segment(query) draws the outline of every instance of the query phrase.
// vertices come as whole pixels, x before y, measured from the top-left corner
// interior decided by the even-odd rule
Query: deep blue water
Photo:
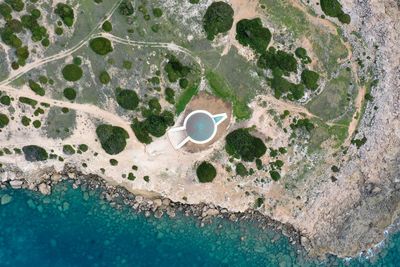
[[[81,191],[73,189],[65,183],[56,187],[51,196],[44,197],[37,193],[24,190],[0,190],[0,196],[7,194],[12,197],[12,201],[5,205],[0,206],[0,266],[204,266],[302,266],[327,265],[327,263],[315,263],[296,253],[296,249],[288,243],[286,238],[275,232],[261,229],[251,222],[234,223],[224,220],[216,220],[211,224],[200,228],[196,219],[180,215],[173,219],[165,217],[161,219],[147,218],[128,209],[118,210],[113,208],[107,203],[100,200],[98,193]],[[357,266],[399,266],[400,258],[400,234],[393,236],[387,246],[372,263],[365,260],[353,260],[346,265]],[[335,263],[341,266],[347,264],[335,259]]]

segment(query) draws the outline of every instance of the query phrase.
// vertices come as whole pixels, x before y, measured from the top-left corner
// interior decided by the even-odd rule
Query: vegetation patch
[[[33,109],[36,106],[38,102],[35,100],[30,98],[24,97],[19,97],[19,101],[24,104],[30,105]]]
[[[207,35],[207,39],[212,40],[214,39],[216,35],[220,33],[224,33],[230,30],[233,24],[233,19],[234,11],[230,5],[224,2],[213,2],[208,8],[203,18],[203,27]]]
[[[64,145],[63,148],[63,153],[67,155],[71,155],[75,154],[75,149],[70,145]]]
[[[70,81],[77,81],[82,78],[83,73],[82,69],[77,65],[73,64],[68,64],[62,69],[62,73],[65,80]]]
[[[111,32],[112,30],[112,25],[110,21],[105,21],[102,25],[102,29],[106,32]]]
[[[250,19],[244,19],[239,21],[236,26],[236,38],[241,45],[248,46],[258,53],[261,54],[265,52],[270,42],[271,38],[271,33],[268,28],[263,27],[262,23],[260,18]]]
[[[174,117],[173,113],[165,110],[161,113],[156,112],[151,110],[149,110],[146,115],[145,120],[141,121],[135,118],[131,126],[138,140],[143,143],[148,144],[152,142],[152,138],[151,135],[155,137],[160,137],[164,135],[166,131],[169,126],[173,126],[174,122]]]
[[[217,173],[215,168],[212,164],[205,161],[204,161],[197,167],[196,172],[197,176],[200,183],[208,183],[213,181],[216,176]]]
[[[98,38],[91,39],[89,43],[90,48],[97,54],[101,55],[105,55],[113,51],[111,41],[103,37],[96,37]]]
[[[0,128],[3,128],[8,125],[9,121],[9,118],[4,114],[0,113]]]
[[[258,67],[265,69],[269,69],[276,73],[281,73],[287,75],[291,72],[297,72],[297,61],[292,53],[288,53],[284,51],[280,50],[276,50],[275,48],[271,47],[265,52],[260,56],[257,63]]]
[[[99,79],[102,84],[108,84],[110,82],[111,78],[107,71],[102,71],[99,76]]]
[[[189,66],[184,66],[175,56],[171,55],[168,56],[169,62],[165,65],[164,69],[167,73],[168,79],[171,83],[175,83],[176,82],[180,79],[184,78],[189,74],[191,70]]]
[[[23,152],[26,160],[31,162],[40,161],[44,161],[48,159],[48,154],[45,149],[39,146],[33,145],[27,145],[29,146],[24,146],[22,149]]]
[[[126,146],[126,141],[129,137],[128,133],[122,128],[121,127],[104,124],[103,125],[99,125],[96,130],[96,133],[100,141],[102,147],[108,154],[113,155],[118,154],[124,150]]]
[[[134,13],[134,9],[132,4],[130,0],[123,0],[120,5],[119,4],[118,10],[121,15],[128,16],[132,15]]]
[[[300,84],[295,84],[290,82],[284,78],[276,75],[272,79],[268,79],[268,81],[271,87],[274,91],[274,96],[279,99],[283,96],[287,97],[290,100],[297,100],[301,99],[304,95],[304,85]]]
[[[6,95],[2,95],[4,96],[1,96],[0,101],[1,104],[8,106],[10,105],[11,101],[10,97]]]
[[[123,108],[129,110],[134,110],[138,107],[139,101],[139,100],[138,96],[136,92],[132,90],[122,89],[118,87],[116,90],[116,100],[119,105]]]
[[[30,79],[28,82],[31,89],[33,91],[38,95],[43,96],[45,95],[45,90],[37,83]]]
[[[312,90],[316,90],[318,87],[319,74],[313,71],[305,69],[302,73],[301,75],[301,79],[303,83],[307,88]]]
[[[236,158],[240,158],[245,161],[249,162],[261,157],[266,153],[266,147],[263,141],[259,138],[252,136],[249,132],[250,129],[242,128],[233,131],[226,136],[226,142],[225,149],[228,154]]]
[[[343,12],[342,7],[338,0],[321,0],[320,3],[322,11],[328,16],[338,18],[339,21],[345,24],[349,24],[351,21],[351,19],[349,15]]]
[[[73,25],[74,21],[74,13],[72,7],[66,4],[62,3],[58,3],[56,7],[55,12],[58,16],[59,15],[63,22],[66,26],[70,27]]]
[[[72,101],[73,100],[76,98],[76,92],[74,88],[65,88],[63,92],[64,97],[68,98],[67,99]]]

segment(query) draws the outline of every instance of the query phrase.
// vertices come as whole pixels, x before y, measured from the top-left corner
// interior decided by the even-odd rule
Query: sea
[[[164,216],[159,219],[152,217],[147,218],[128,207],[118,209],[101,199],[99,191],[82,191],[82,189],[73,189],[71,182],[64,182],[54,186],[52,195],[44,196],[34,191],[5,189],[0,190],[0,197],[3,203],[0,207],[0,266],[60,267],[79,266],[206,266],[382,266],[400,266],[400,234],[391,234],[379,252],[371,258],[361,257],[343,260],[331,257],[324,261],[308,258],[304,252],[290,243],[288,239],[277,231],[263,229],[254,222],[249,221],[233,222],[223,219],[213,219],[212,223],[201,226],[198,219],[178,213],[174,219]]]

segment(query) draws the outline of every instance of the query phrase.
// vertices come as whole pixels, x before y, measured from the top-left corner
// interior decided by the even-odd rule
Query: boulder
[[[38,190],[39,190],[41,194],[45,195],[49,195],[51,192],[51,187],[45,183],[41,183],[40,185],[39,183]]]

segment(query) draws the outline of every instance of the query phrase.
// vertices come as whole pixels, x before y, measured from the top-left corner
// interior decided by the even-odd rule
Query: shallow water
[[[200,228],[196,219],[179,215],[172,220],[164,216],[162,219],[147,218],[128,209],[118,210],[100,200],[98,193],[73,190],[67,182],[57,186],[51,196],[44,197],[37,193],[24,190],[0,190],[0,196],[9,195],[12,199],[10,203],[0,206],[0,266],[205,266],[323,266],[329,263],[315,263],[296,253],[296,248],[290,245],[287,239],[281,235],[272,231],[262,230],[250,222],[233,223],[225,220],[216,220],[211,224]],[[400,259],[400,235],[396,234],[373,264],[365,260],[354,260],[347,264],[334,258],[329,264],[357,266],[396,266]]]

